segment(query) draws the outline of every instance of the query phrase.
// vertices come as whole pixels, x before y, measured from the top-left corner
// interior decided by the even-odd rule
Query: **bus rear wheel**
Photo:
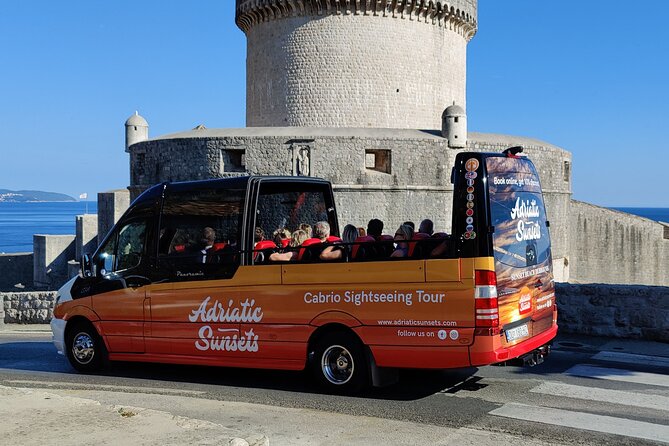
[[[68,359],[72,366],[78,371],[84,373],[91,373],[96,372],[102,369],[107,352],[103,341],[95,329],[91,324],[79,322],[66,333],[66,351]]]
[[[311,365],[313,374],[320,385],[328,391],[335,393],[348,394],[356,393],[368,385],[368,378],[369,374],[368,367],[361,342],[351,334],[339,332],[334,332],[325,335],[316,342]]]

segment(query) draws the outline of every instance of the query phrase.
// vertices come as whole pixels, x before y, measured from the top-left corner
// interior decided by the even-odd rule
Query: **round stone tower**
[[[441,113],[448,104],[456,103],[465,106],[466,92],[466,48],[477,29],[477,0],[236,0],[236,23],[247,35],[247,126],[349,127],[441,129]]]
[[[129,152],[128,148],[132,145],[139,142],[145,141],[149,139],[149,128],[148,123],[136,110],[135,114],[128,118],[125,123],[126,137],[126,152]]]

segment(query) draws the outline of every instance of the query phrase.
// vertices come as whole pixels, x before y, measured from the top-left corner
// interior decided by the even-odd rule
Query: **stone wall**
[[[615,284],[637,284],[669,286],[669,236],[665,225],[643,218],[577,201],[571,201],[569,213],[569,256],[570,282],[590,283],[597,282]]]
[[[148,186],[164,181],[183,181],[223,177],[242,174],[265,175],[305,175],[325,178],[333,183],[341,228],[348,223],[364,227],[372,217],[384,220],[386,233],[393,233],[402,222],[412,219],[417,225],[424,217],[435,221],[435,231],[451,231],[452,186],[449,178],[456,155],[461,151],[448,148],[446,139],[437,131],[386,129],[323,129],[282,127],[257,129],[200,129],[153,139],[132,145],[129,149],[131,156],[131,190],[134,197]],[[522,145],[538,169],[544,190],[553,243],[553,257],[557,264],[567,263],[567,218],[571,192],[570,164],[572,155],[563,149],[535,139],[492,134],[470,133],[466,150],[498,152],[513,145]],[[304,153],[305,166],[297,166],[297,153]],[[569,277],[559,270],[558,280],[567,281]]]
[[[53,291],[42,291],[40,292],[22,292],[0,293],[0,300],[3,304],[4,312],[4,319],[0,319],[6,323],[34,324],[43,323],[47,323],[51,320],[57,292]]]
[[[97,246],[101,243],[114,225],[128,208],[130,204],[130,193],[126,188],[119,190],[114,190],[98,194],[97,241]]]
[[[53,290],[57,289],[69,279],[68,274],[68,261],[73,259],[75,255],[75,235],[45,235],[35,234],[33,237],[34,255],[33,274],[33,280],[35,287]]]
[[[669,342],[669,287],[596,284],[575,284],[557,283],[556,289],[559,317],[558,315],[559,332],[621,338],[655,340],[653,341]]]
[[[33,281],[33,253],[15,253],[13,254],[0,254],[0,291],[5,291],[16,290],[15,286],[19,284],[28,288],[32,287]]]

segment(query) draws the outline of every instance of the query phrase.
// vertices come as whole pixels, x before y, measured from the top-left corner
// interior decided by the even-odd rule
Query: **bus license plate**
[[[528,336],[529,332],[527,324],[522,325],[505,331],[507,343],[527,336]]]

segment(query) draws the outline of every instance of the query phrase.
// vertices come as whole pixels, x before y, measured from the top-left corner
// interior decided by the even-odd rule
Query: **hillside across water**
[[[77,201],[71,196],[59,193],[27,190],[14,191],[6,189],[0,189],[0,202],[72,202]]]

